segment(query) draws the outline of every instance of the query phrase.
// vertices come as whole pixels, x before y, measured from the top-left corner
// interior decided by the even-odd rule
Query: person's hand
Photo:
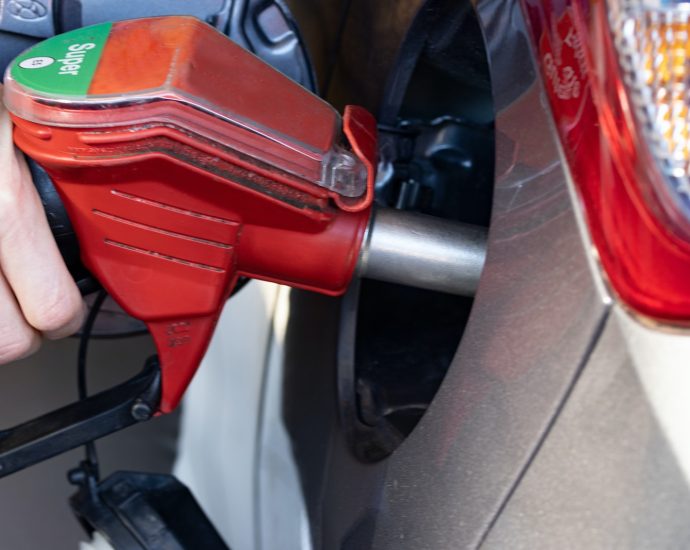
[[[12,125],[8,114],[0,100],[0,364],[24,357],[39,348],[42,335],[53,340],[75,333],[81,325],[85,309],[81,296],[62,259],[48,225],[42,205],[23,157],[12,143]],[[0,99],[3,88],[0,84]]]

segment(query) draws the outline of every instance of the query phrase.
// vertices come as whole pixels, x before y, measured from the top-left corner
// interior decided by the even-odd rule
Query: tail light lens
[[[627,91],[638,128],[653,157],[660,174],[657,191],[659,199],[667,214],[679,224],[679,229],[687,231],[690,217],[690,3],[673,3],[660,0],[653,1],[635,0],[610,0],[609,5],[609,22],[618,55],[621,75]]]
[[[523,0],[559,135],[586,214],[590,232],[611,287],[628,306],[647,317],[690,325],[690,3],[667,0],[553,0]]]

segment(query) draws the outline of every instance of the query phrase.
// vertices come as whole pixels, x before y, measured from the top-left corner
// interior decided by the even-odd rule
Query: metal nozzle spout
[[[486,228],[461,223],[416,213],[390,209],[377,209],[373,213],[365,240],[362,246],[358,268],[359,275],[366,278],[465,296],[474,296],[485,261],[487,234]]]

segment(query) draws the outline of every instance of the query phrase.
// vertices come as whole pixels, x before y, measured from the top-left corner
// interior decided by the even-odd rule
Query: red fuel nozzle
[[[79,237],[82,261],[129,314],[146,322],[158,348],[162,375],[161,413],[176,407],[206,349],[222,307],[239,275],[256,278],[333,295],[343,293],[352,277],[371,210],[377,130],[373,117],[361,108],[347,107],[342,119],[333,108],[240,47],[208,25],[189,17],[162,17],[103,24],[72,31],[36,45],[14,61],[5,74],[5,101],[15,123],[15,143],[50,173]]]

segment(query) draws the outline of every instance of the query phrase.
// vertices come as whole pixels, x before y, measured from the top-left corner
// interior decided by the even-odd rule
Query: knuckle
[[[76,299],[69,293],[65,294],[61,293],[42,303],[27,319],[34,328],[42,332],[53,333],[65,330],[76,331],[79,327],[79,323],[82,313],[82,305],[81,301]]]
[[[6,337],[0,340],[0,363],[7,363],[24,357],[30,354],[37,346],[37,341],[34,335],[28,331],[18,331],[10,335],[6,335]]]

